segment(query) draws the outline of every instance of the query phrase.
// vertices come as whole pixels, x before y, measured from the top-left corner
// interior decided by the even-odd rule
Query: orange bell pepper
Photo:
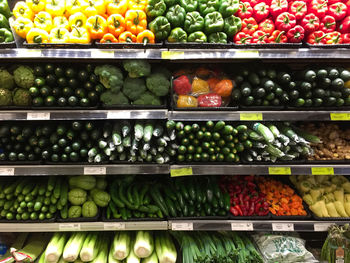
[[[136,42],[136,36],[130,32],[128,31],[124,31],[126,32],[121,33],[119,37],[119,42],[122,43],[132,43]]]
[[[141,43],[146,44],[150,43],[153,44],[155,43],[155,36],[152,31],[149,30],[145,30],[143,31],[137,35],[137,43]]]
[[[124,16],[128,8],[128,1],[126,0],[110,0],[110,1],[107,5],[107,13],[108,15],[119,14],[123,16]]]
[[[137,35],[141,32],[147,29],[147,22],[146,13],[142,11],[138,10],[128,10],[126,13],[125,18],[126,26],[126,30],[129,31],[134,34]]]
[[[86,26],[86,27],[89,32],[92,39],[101,39],[108,31],[107,26],[107,22],[103,17],[99,15],[95,15],[87,19]]]
[[[109,16],[107,20],[108,32],[112,34],[116,37],[120,37],[118,36],[125,31],[125,20],[123,16],[119,14],[116,14]]]
[[[148,3],[148,0],[129,0],[128,3],[128,9],[131,10],[140,10],[145,11],[146,7]]]
[[[106,33],[100,41],[100,43],[117,43],[118,41],[116,37],[112,34],[111,33],[107,33],[107,35]]]

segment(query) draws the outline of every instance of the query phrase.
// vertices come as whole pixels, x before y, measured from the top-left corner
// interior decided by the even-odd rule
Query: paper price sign
[[[125,228],[125,223],[104,223],[104,230],[124,230]]]
[[[330,113],[330,119],[333,121],[346,121],[350,120],[350,113]]]
[[[294,224],[290,223],[273,223],[272,226],[272,230],[275,231],[294,231]]]
[[[269,167],[268,170],[269,174],[272,175],[291,175],[291,168],[289,167]]]
[[[172,223],[172,230],[183,231],[192,231],[193,229],[193,223]]]
[[[129,111],[108,111],[107,114],[107,119],[130,119],[131,117],[131,112]]]
[[[234,231],[251,231],[255,230],[253,228],[253,224],[251,223],[231,223],[231,230]]]
[[[41,57],[42,54],[40,49],[37,50],[33,49],[17,49],[17,56],[19,57],[23,57],[34,58]]]
[[[108,50],[91,50],[91,57],[96,58],[114,58],[114,51]]]
[[[27,115],[27,120],[50,120],[50,112],[28,112]]]
[[[262,121],[263,119],[263,114],[261,113],[240,113],[240,120],[243,121]]]
[[[184,52],[182,51],[163,51],[161,54],[162,59],[184,59]]]
[[[259,58],[259,51],[255,50],[237,50],[236,52],[235,50],[234,58]]]
[[[192,167],[186,167],[188,168],[172,169],[171,168],[170,174],[171,172],[171,177],[188,176],[193,175]]]
[[[59,230],[62,231],[76,231],[81,229],[81,227],[80,223],[73,223],[69,224],[59,224]]]
[[[319,231],[323,232],[328,231],[328,228],[333,224],[325,223],[315,223],[314,226],[314,231],[321,232]]]
[[[14,175],[14,173],[15,169],[13,168],[0,168],[0,175],[5,175],[3,176],[10,175]]]
[[[332,167],[312,167],[311,170],[312,171],[312,175],[334,175],[334,168]]]
[[[105,175],[106,173],[106,167],[95,167],[91,166],[93,167],[84,167],[84,175]]]

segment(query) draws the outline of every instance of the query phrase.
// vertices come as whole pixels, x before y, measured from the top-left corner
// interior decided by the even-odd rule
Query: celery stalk
[[[100,243],[100,238],[98,233],[90,233],[85,240],[82,248],[80,252],[80,258],[83,262],[87,262],[91,261],[95,259],[99,251]]]
[[[99,251],[97,257],[92,261],[90,262],[95,263],[107,263],[108,255],[108,242],[106,240],[102,240],[101,245],[99,248]]]
[[[141,263],[158,263],[158,259],[155,249],[152,254],[149,257],[142,259]]]
[[[63,252],[67,239],[67,234],[58,232],[59,233],[55,233],[51,239],[46,249],[45,254],[45,262],[50,263],[57,263],[59,260]]]
[[[149,257],[152,253],[154,249],[154,243],[152,233],[149,231],[138,231],[136,235],[134,247],[134,249],[133,249],[136,256],[140,258],[145,258]]]
[[[131,242],[131,237],[129,232],[123,232],[117,232],[112,243],[112,248],[111,248],[114,259],[121,260],[125,259],[129,254],[130,252]]]
[[[86,233],[84,232],[77,232],[72,235],[66,245],[63,252],[63,259],[66,261],[72,262],[76,260],[79,256],[79,254],[83,245],[84,241],[86,237]]]

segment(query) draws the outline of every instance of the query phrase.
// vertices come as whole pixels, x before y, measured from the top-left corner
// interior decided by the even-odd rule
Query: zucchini
[[[274,141],[275,139],[274,135],[273,134],[270,130],[269,128],[264,125],[260,123],[255,123],[253,124],[252,125],[252,129],[257,132],[263,136],[266,142],[270,143]]]
[[[272,145],[273,144],[268,143],[266,148],[265,149],[267,152],[273,156],[280,158],[284,156],[285,154],[280,150]]]
[[[256,132],[250,129],[247,130],[247,131],[249,139],[256,141],[264,141],[264,137]]]

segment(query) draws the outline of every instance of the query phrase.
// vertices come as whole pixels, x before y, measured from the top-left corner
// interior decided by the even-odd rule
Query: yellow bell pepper
[[[37,13],[41,11],[44,11],[46,2],[45,0],[26,0],[26,3],[31,10],[35,13]]]
[[[348,82],[347,80],[344,84],[345,89],[346,88],[350,88],[350,79]]]
[[[31,29],[30,29],[26,37],[26,39],[27,43],[31,44],[36,43],[34,44],[48,43],[49,39],[49,33],[44,30],[37,28],[33,28]]]
[[[48,32],[50,32],[53,26],[52,19],[51,15],[47,12],[42,11],[37,14],[36,15],[34,19],[34,24],[36,28],[42,29]]]
[[[53,19],[53,27],[56,28],[56,27],[69,29],[69,25],[68,20],[65,16],[58,16]]]
[[[128,3],[128,9],[131,10],[140,10],[145,11],[148,1],[149,0],[129,0]]]
[[[88,5],[86,1],[84,0],[66,0],[66,15],[71,16],[69,15],[73,15],[78,12],[82,12]]]
[[[35,27],[34,26],[33,22],[29,19],[27,18],[19,17],[14,21],[13,25],[12,25],[15,30],[16,34],[22,38],[24,38],[25,39],[27,34],[31,28]]]
[[[87,1],[88,5],[84,10],[81,11],[85,14],[85,16],[89,18],[89,17],[97,15],[104,15],[106,12],[106,6],[104,1],[102,0],[89,0]]]
[[[69,27],[70,27],[72,31],[74,26],[79,27],[85,27],[87,19],[85,15],[83,13],[79,12],[69,17]]]
[[[13,11],[13,15],[17,18],[22,17],[27,18],[31,20],[33,20],[34,14],[33,12],[24,1],[18,1],[14,7]]]
[[[118,14],[124,16],[128,8],[128,1],[126,0],[110,0],[107,4],[107,11],[108,15]]]
[[[50,43],[68,43],[69,41],[69,31],[65,28],[55,28],[51,30],[50,35]]]
[[[49,13],[53,17],[58,16],[62,16],[65,12],[65,0],[46,0],[46,4],[45,11]]]
[[[73,28],[70,34],[69,38],[69,42],[72,43],[86,44],[90,43],[91,39],[89,33],[86,28],[81,27],[73,26]]]

